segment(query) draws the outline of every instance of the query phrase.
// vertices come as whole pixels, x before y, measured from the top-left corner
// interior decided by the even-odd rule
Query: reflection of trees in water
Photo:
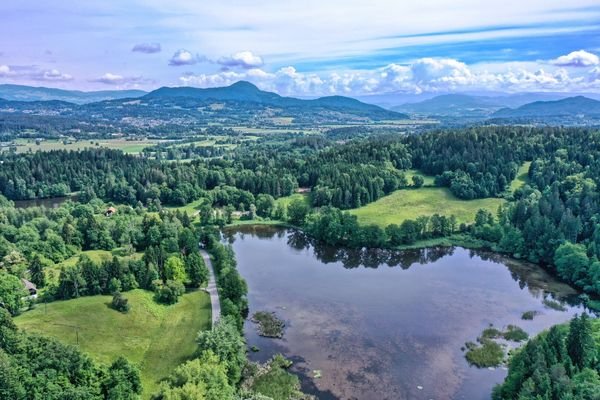
[[[527,289],[531,295],[537,298],[549,299],[557,301],[564,305],[568,305],[572,307],[583,305],[582,299],[578,295],[576,291],[566,284],[562,283],[539,266],[525,261],[520,261],[508,258],[504,255],[490,251],[474,250],[469,250],[469,257],[478,257],[485,261],[489,261],[501,264],[505,266],[509,269],[512,279],[518,283],[520,289]],[[568,292],[564,291],[568,288]]]
[[[403,269],[407,269],[414,264],[425,264],[437,261],[443,257],[454,254],[454,247],[438,247],[400,251],[387,249],[347,248],[325,245],[313,239],[300,230],[284,229],[271,226],[243,226],[236,229],[229,229],[224,232],[225,240],[232,244],[236,234],[242,239],[247,235],[262,239],[283,238],[287,236],[287,244],[292,248],[299,251],[312,249],[317,259],[325,264],[340,262],[347,269],[362,267],[369,268],[377,268],[383,264],[393,267],[399,266]]]
[[[406,269],[415,264],[425,264],[432,263],[454,253],[455,247],[435,247],[406,250],[374,249],[361,248],[355,249],[325,245],[313,239],[300,230],[288,229],[273,226],[249,225],[223,230],[224,240],[231,244],[237,235],[242,239],[247,235],[263,239],[283,238],[287,237],[287,244],[292,248],[299,251],[312,249],[318,260],[326,264],[339,262],[347,269],[358,268],[362,266],[366,268],[378,268],[381,264]],[[572,306],[582,305],[582,301],[574,290],[567,293],[563,292],[566,286],[561,288],[560,282],[538,266],[530,263],[512,260],[501,254],[489,251],[475,250],[470,250],[468,255],[472,258],[477,256],[483,260],[505,265],[509,269],[512,279],[516,281],[521,289],[526,289],[536,298],[550,298]]]
[[[449,247],[442,247],[405,250],[376,249],[368,248],[352,249],[328,246],[308,238],[309,241],[315,255],[320,261],[325,263],[336,262],[341,262],[345,268],[357,268],[362,266],[366,268],[376,268],[384,264],[391,267],[395,267],[399,266],[403,269],[407,269],[414,264],[425,264],[434,262],[446,256],[453,254],[455,248]],[[291,236],[298,234],[304,235],[303,233],[293,232],[288,237],[288,244]]]

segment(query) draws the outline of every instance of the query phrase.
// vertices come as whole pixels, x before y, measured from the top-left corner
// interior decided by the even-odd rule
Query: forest
[[[5,309],[15,316],[28,306],[19,278],[26,277],[43,289],[43,299],[54,300],[101,294],[125,293],[138,287],[155,292],[156,302],[175,303],[180,295],[207,282],[207,268],[195,251],[199,239],[213,255],[226,321],[241,340],[240,331],[247,313],[246,284],[237,272],[232,250],[218,241],[218,228],[232,223],[235,212],[247,219],[273,220],[296,227],[325,244],[358,249],[363,247],[394,249],[437,238],[460,239],[542,265],[558,277],[583,291],[587,307],[598,310],[600,291],[600,131],[590,128],[477,126],[411,135],[361,128],[333,129],[322,134],[291,135],[238,142],[233,150],[197,149],[190,144],[175,149],[159,146],[151,150],[170,160],[195,155],[190,162],[166,162],[148,153],[136,156],[109,149],[38,152],[18,155],[2,152],[0,175],[0,251],[2,282],[0,293]],[[346,210],[361,207],[397,190],[418,190],[424,183],[423,177],[407,175],[409,168],[434,177],[433,184],[464,200],[494,197],[505,199],[497,211],[478,210],[473,221],[458,223],[455,216],[442,213],[405,219],[402,223],[385,226],[363,225]],[[587,388],[577,382],[597,379],[597,365],[559,348],[545,360],[551,382],[558,374],[570,380],[569,389],[548,388],[545,377],[523,370],[523,357],[534,357],[528,347],[543,346],[547,337],[561,336],[560,343],[570,343],[567,329],[561,327],[529,343],[513,360],[506,383],[495,391],[497,398],[534,398],[553,393],[549,398],[575,398]],[[220,390],[234,390],[241,379],[241,356],[234,350],[213,349],[199,356],[203,365],[215,365],[226,377]],[[11,201],[75,194],[79,203],[68,202],[59,208],[15,208]],[[54,270],[50,267],[87,251],[120,249],[109,259],[98,261],[83,255],[63,269]],[[184,369],[163,387],[160,397],[166,399],[186,385]],[[530,162],[526,183],[512,191],[509,187],[523,163]],[[168,208],[201,200],[197,216]],[[571,323],[571,331],[589,331],[587,317],[580,317]],[[300,189],[308,193],[307,197],[278,202]],[[103,215],[109,203],[117,206],[117,213],[109,218]],[[101,392],[104,375],[99,374],[95,384]],[[115,299],[115,307],[124,307],[120,298]],[[185,368],[201,368],[187,363]]]

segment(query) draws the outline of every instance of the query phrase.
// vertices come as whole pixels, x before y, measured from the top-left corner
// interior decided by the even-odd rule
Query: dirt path
[[[209,272],[209,279],[208,284],[205,291],[209,293],[210,298],[211,302],[212,314],[212,324],[213,328],[218,321],[220,317],[221,313],[221,309],[214,270],[209,254],[204,250],[200,250],[200,254],[201,254],[208,268]]]

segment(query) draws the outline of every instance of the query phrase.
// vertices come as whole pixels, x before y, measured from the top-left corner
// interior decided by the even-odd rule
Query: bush
[[[125,313],[129,311],[130,310],[130,306],[128,303],[128,299],[123,296],[119,291],[117,291],[113,294],[113,298],[111,304],[113,309]]]
[[[169,280],[167,283],[161,286],[157,287],[155,296],[155,300],[160,303],[169,304],[173,304],[177,303],[179,296],[185,293],[185,288],[182,282],[174,281]]]

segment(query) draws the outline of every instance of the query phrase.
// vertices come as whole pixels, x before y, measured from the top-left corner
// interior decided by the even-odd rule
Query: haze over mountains
[[[81,92],[75,92],[74,96],[63,91],[54,92],[50,89],[44,92],[47,96],[45,101],[39,101],[37,96],[29,96],[33,101],[14,101],[3,99],[0,89],[0,115],[8,126],[26,126],[31,129],[46,129],[52,125],[57,132],[66,127],[89,132],[116,130],[123,132],[136,132],[150,129],[158,132],[168,128],[171,132],[195,129],[216,121],[226,126],[234,124],[273,126],[278,125],[333,124],[408,119],[407,115],[341,96],[331,96],[308,100],[280,96],[275,93],[263,91],[251,83],[240,81],[229,86],[205,89],[189,87],[163,87],[149,93],[134,93],[135,97],[120,98],[129,92],[117,94],[118,98],[81,104],[66,102],[64,98],[80,100]],[[17,98],[26,98],[22,93]],[[57,99],[50,100],[55,94]]]
[[[445,94],[429,98],[422,101],[402,104],[387,109],[352,98],[341,96],[329,96],[312,99],[299,99],[261,90],[253,84],[245,81],[240,81],[229,86],[210,88],[180,87],[162,87],[150,92],[135,90],[124,90],[89,92],[74,91],[51,88],[14,85],[0,85],[0,103],[6,111],[76,116],[92,111],[108,120],[119,118],[150,118],[154,116],[164,119],[171,119],[177,117],[201,121],[208,115],[232,120],[291,117],[298,122],[309,121],[329,122],[369,119],[373,121],[391,119],[406,119],[411,116],[440,118],[495,119],[533,119],[545,117],[600,118],[600,101],[585,96],[600,98],[600,95],[573,96],[563,93],[524,93],[509,95],[503,94],[493,95]],[[368,97],[381,103],[383,97]]]
[[[4,84],[0,84],[0,98],[5,100],[14,101],[39,101],[58,100],[78,104],[83,104],[115,99],[140,97],[148,92],[138,90],[120,90],[98,91],[85,92],[74,90],[66,90],[54,88],[42,87],[35,87],[20,85]]]
[[[500,118],[517,118],[550,117],[569,117],[592,118],[596,118],[600,117],[600,101],[581,96],[576,96],[554,101],[540,101],[526,104],[515,109],[508,108],[504,108],[493,113],[491,117]]]
[[[511,95],[483,96],[460,94],[447,94],[441,95],[418,102],[412,103],[407,103],[390,108],[396,111],[414,114],[430,116],[475,117],[483,117],[496,116],[495,113],[502,109],[515,109],[531,103],[540,103],[558,101],[573,98],[580,97],[596,101],[586,96],[600,97],[599,95],[587,94],[583,96],[572,95],[563,93],[522,93]],[[561,115],[553,113],[560,111],[558,108],[552,108],[553,111],[548,110],[544,115]],[[542,110],[538,106],[532,110]],[[508,111],[503,115],[508,116]]]

